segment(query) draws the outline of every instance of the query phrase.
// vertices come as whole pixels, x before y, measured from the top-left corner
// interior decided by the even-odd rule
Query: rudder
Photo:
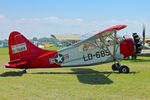
[[[20,33],[16,31],[13,32],[11,32],[11,35],[10,33],[8,44],[9,42],[9,49],[10,61],[19,59],[23,60],[27,60],[26,61],[33,58],[38,56],[49,51],[45,50],[43,50],[39,48],[33,44],[28,40]]]

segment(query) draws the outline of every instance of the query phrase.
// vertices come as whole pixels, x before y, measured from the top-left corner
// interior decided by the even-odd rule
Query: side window
[[[105,45],[103,44],[99,38],[95,40],[95,42],[98,48],[103,48],[101,49],[105,48]]]
[[[110,46],[113,45],[114,41],[113,43],[113,38],[112,38],[108,36],[109,37],[105,37],[104,39],[104,43],[105,41],[106,46]]]
[[[98,37],[92,40],[88,40],[80,44],[79,49],[80,52],[82,52],[94,49],[95,48],[105,49],[107,45],[107,47],[109,47],[113,46],[114,42],[114,36],[113,32],[108,32],[104,34],[99,38]],[[119,44],[118,38],[116,38],[116,44]]]
[[[91,40],[87,41],[83,43],[80,45],[82,49],[82,51],[87,51],[93,49],[94,49],[95,45],[95,44],[94,40]]]
[[[79,46],[79,51],[82,52],[92,50],[95,48],[97,48],[102,47],[100,48],[104,47],[104,44],[99,40],[101,39],[97,39],[95,40],[89,40],[83,43]]]
[[[108,46],[112,46],[114,43],[114,37],[112,33],[111,35],[105,36],[103,36],[104,41],[107,47]],[[116,44],[119,44],[118,38],[116,38]]]

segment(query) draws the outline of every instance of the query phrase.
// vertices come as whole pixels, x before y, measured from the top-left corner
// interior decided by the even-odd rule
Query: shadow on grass
[[[78,80],[82,83],[94,85],[99,84],[111,84],[114,82],[108,78],[111,74],[115,73],[116,74],[121,74],[117,72],[115,72],[111,71],[113,72],[108,72],[104,71],[106,72],[101,72],[90,69],[72,69],[72,71],[76,73],[77,72],[84,73],[88,73],[86,74],[77,74]],[[128,73],[131,74],[136,74],[136,72],[130,72],[132,73]]]
[[[73,74],[77,75],[84,74],[82,75],[86,74],[90,74],[95,73],[96,74],[97,73],[106,74],[110,75],[108,74],[123,74],[125,73],[120,73],[116,71],[117,72],[111,71],[107,72],[109,71],[98,72],[100,71],[95,71],[91,69],[87,68],[78,68],[76,69],[70,69],[74,72],[41,72],[29,73],[32,74]],[[130,74],[136,74],[140,72],[129,72],[131,73],[127,73]],[[79,71],[74,71],[77,70]]]
[[[82,83],[89,84],[94,84],[92,85],[101,84],[110,84],[114,82],[108,78],[111,73],[112,72],[105,72],[105,74],[107,74],[105,77],[104,73],[100,72],[87,68],[78,68],[76,69],[72,69],[73,72],[43,72],[31,73],[34,74],[73,74],[77,75],[78,80]]]
[[[0,77],[12,77],[21,76],[25,73],[22,71],[11,71],[9,72],[5,72],[1,74],[0,73]]]
[[[104,73],[90,69],[72,69],[73,72],[78,73],[76,72],[82,73],[86,73],[84,74],[77,74],[77,76],[78,80],[82,83],[94,85],[99,84],[110,84],[114,82],[108,78],[112,73],[110,72],[111,73],[107,73],[106,77],[104,74]]]
[[[112,72],[114,71],[110,72],[101,72],[97,71],[87,68],[77,68],[75,69],[70,69],[74,72],[44,72],[30,73],[33,74],[73,74],[77,75],[78,80],[82,83],[87,84],[95,85],[100,84],[111,84],[114,82],[108,78],[111,74],[115,73],[116,74],[120,74],[117,72]],[[128,74],[136,74],[136,72],[131,72]]]

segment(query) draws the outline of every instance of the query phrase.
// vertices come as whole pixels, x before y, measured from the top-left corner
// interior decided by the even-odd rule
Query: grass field
[[[129,66],[130,66],[131,72],[132,73],[126,74],[120,74],[117,72],[112,72],[111,67],[112,63],[105,64],[88,67],[70,68],[58,69],[42,69],[28,70],[28,74],[22,74],[21,70],[17,69],[8,69],[4,68],[4,64],[9,60],[8,52],[8,48],[0,48],[0,100],[56,100],[150,100],[150,57],[138,57],[138,60],[124,60],[120,62]]]

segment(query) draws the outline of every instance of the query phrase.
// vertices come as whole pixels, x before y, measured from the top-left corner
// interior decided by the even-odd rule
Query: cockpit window
[[[79,47],[79,51],[83,51],[81,52],[86,51],[87,51],[91,50],[95,48],[99,48],[103,49],[107,46],[108,47],[113,45],[114,43],[114,34],[109,32],[108,34],[104,34],[104,36],[100,36],[100,38],[92,39],[93,40],[88,40],[82,43]],[[116,38],[116,44],[119,44],[118,38]]]
[[[87,41],[83,43],[79,46],[81,52],[82,51],[87,51],[95,48],[96,47],[95,42],[94,40],[90,40],[88,41]]]
[[[104,46],[104,45],[101,41],[100,39],[95,39],[97,40],[89,40],[85,42],[82,43],[79,47],[79,51],[86,51],[93,50],[95,48],[103,48]]]

